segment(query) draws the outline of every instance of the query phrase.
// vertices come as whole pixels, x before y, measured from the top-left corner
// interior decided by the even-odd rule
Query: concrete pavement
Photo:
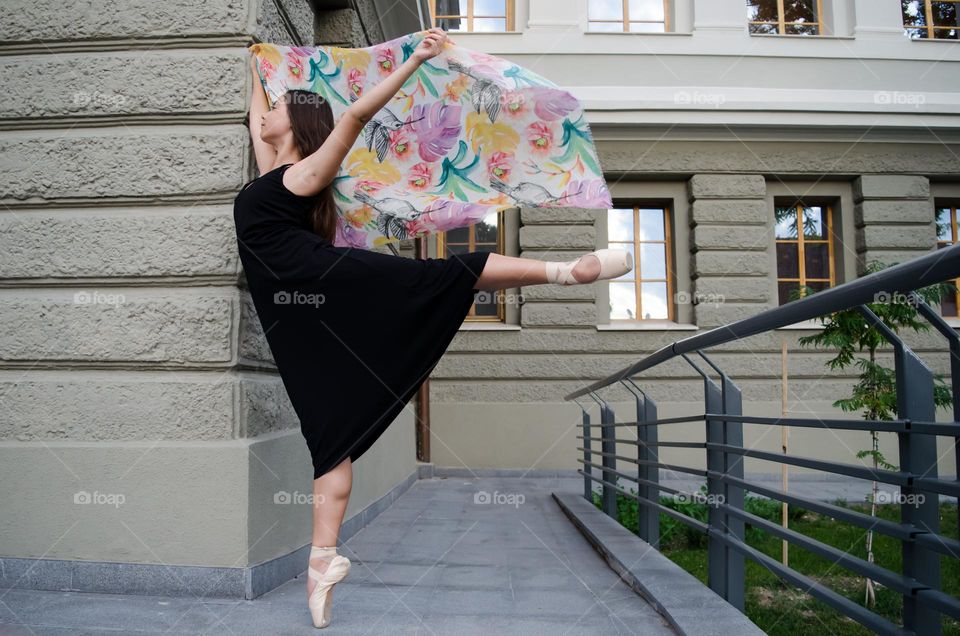
[[[419,480],[370,524],[348,540],[339,550],[354,562],[349,577],[335,588],[332,624],[321,632],[312,626],[306,603],[305,574],[254,600],[174,598],[11,589],[0,590],[0,635],[178,634],[550,634],[642,634],[652,636],[674,634],[652,607],[623,583],[560,510],[549,494],[557,489],[575,492],[582,480],[545,477],[442,477]]]

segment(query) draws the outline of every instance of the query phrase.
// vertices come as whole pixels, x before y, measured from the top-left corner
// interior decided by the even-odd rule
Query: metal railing
[[[958,467],[960,455],[960,337],[914,290],[960,277],[960,245],[955,245],[720,327],[672,343],[624,369],[565,396],[582,409],[582,453],[584,497],[593,503],[593,482],[600,482],[601,510],[617,519],[617,493],[638,502],[638,536],[658,548],[661,512],[706,535],[708,586],[742,612],[745,600],[745,559],[750,559],[878,634],[937,636],[941,633],[941,614],[960,619],[960,601],[941,590],[940,556],[960,558],[960,541],[939,534],[939,496],[960,497],[960,482],[938,478],[937,437],[952,437]],[[894,349],[898,420],[770,418],[744,415],[740,388],[702,350],[806,320],[855,307]],[[744,446],[743,424],[895,433],[898,437],[899,469],[887,470],[753,449]],[[747,457],[899,486],[901,499],[899,523],[848,508],[800,496],[744,480],[743,460]],[[747,491],[899,540],[902,552],[902,572],[894,572],[746,511],[743,498]],[[745,537],[746,523],[898,592],[903,598],[903,625],[898,625],[747,544]],[[882,293],[908,295],[920,314],[949,344],[954,423],[935,423],[934,376],[930,368],[867,306]],[[704,379],[704,414],[658,420],[656,403],[630,378],[680,356]],[[660,503],[660,494],[689,495],[659,482],[660,469],[697,476],[706,480],[707,519],[705,523]],[[636,398],[636,421],[616,422],[613,408],[596,393],[619,382]],[[694,448],[705,450],[705,469],[662,463],[657,455],[660,448]],[[659,442],[659,431],[664,427],[700,421],[705,422],[704,442]],[[599,438],[587,408],[576,399],[587,395],[600,405]],[[616,432],[623,427],[636,428],[636,440],[618,438]],[[635,456],[617,455],[617,445],[637,446]],[[628,492],[618,484],[618,478],[637,484],[637,493]],[[717,381],[691,357],[695,352],[717,376]],[[618,461],[629,463],[631,470],[618,469]]]

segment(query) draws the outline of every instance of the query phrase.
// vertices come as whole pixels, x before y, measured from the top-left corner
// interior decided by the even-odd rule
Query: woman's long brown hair
[[[319,94],[299,89],[293,89],[285,92],[281,98],[285,100],[294,140],[301,157],[305,157],[318,150],[333,129],[335,123],[331,107],[328,101]],[[319,194],[318,200],[312,212],[312,228],[314,232],[332,243],[335,237],[337,211],[334,200],[332,183],[326,186]]]

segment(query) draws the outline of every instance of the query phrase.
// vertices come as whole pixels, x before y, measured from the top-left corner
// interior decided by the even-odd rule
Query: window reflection
[[[822,0],[746,0],[747,18],[750,33],[765,34],[809,35],[822,35]]]
[[[901,0],[904,34],[913,39],[931,38],[944,39],[958,39],[960,23],[960,2],[954,1],[926,0]]]
[[[447,31],[454,32],[502,32],[514,29],[514,0],[431,0],[429,4],[434,26],[440,27]]]
[[[936,209],[937,250],[956,244],[958,237],[958,207],[954,205],[940,205]],[[958,317],[958,297],[958,292],[947,294],[941,299],[940,304],[941,315],[948,317]],[[955,287],[960,286],[960,278],[952,280]]]
[[[504,250],[502,230],[503,211],[491,211],[481,220],[469,226],[437,233],[437,251],[441,258],[453,258],[471,251],[487,251],[503,254]],[[478,292],[475,296],[475,300],[464,320],[504,321],[505,317],[503,293]]]
[[[803,296],[835,285],[835,272],[832,233],[832,208],[828,205],[808,205],[802,202],[785,206],[775,206],[775,247],[777,267],[778,303],[784,304]]]
[[[587,0],[588,18],[588,31],[617,32],[664,32],[669,31],[668,12],[670,0]]]
[[[673,320],[672,285],[673,272],[671,268],[669,212],[668,207],[635,206],[631,208],[616,208],[608,210],[608,244],[611,249],[623,249],[629,251],[634,259],[634,270],[609,281],[609,320]]]

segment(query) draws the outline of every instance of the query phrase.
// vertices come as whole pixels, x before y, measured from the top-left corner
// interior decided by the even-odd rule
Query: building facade
[[[615,209],[509,209],[472,227],[427,238],[428,255],[448,257],[473,248],[557,261],[607,246],[626,247],[636,256],[634,272],[616,281],[570,287],[538,286],[483,295],[429,381],[430,463],[448,468],[533,470],[576,469],[580,408],[562,396],[682,337],[775,307],[803,285],[815,290],[855,279],[870,261],[901,262],[958,241],[957,205],[960,200],[960,59],[953,2],[878,0],[633,0],[479,0],[403,2],[210,1],[153,3],[131,0],[111,6],[109,21],[87,8],[41,0],[5,10],[0,59],[10,93],[0,121],[0,484],[0,585],[109,591],[183,592],[183,578],[152,574],[199,564],[223,594],[253,597],[303,570],[311,507],[297,504],[311,488],[309,457],[244,287],[232,222],[232,197],[255,173],[244,120],[251,87],[246,47],[253,41],[364,46],[419,29],[436,19],[460,45],[510,59],[556,82],[584,103]],[[746,414],[780,414],[781,346],[788,345],[789,413],[839,416],[832,405],[855,381],[824,367],[830,353],[801,349],[795,339],[817,327],[808,323],[726,346],[714,356],[743,389]],[[413,404],[355,467],[354,490],[342,538],[346,538],[418,477]],[[668,417],[702,410],[700,379],[678,365],[638,379]],[[850,462],[865,439],[795,433],[796,453]],[[916,338],[915,349],[941,374],[950,371],[942,342],[929,333]],[[555,144],[555,130],[531,130],[526,143]],[[630,414],[630,395],[607,395],[619,414]],[[749,437],[748,444],[779,449],[779,440]],[[699,465],[699,456],[678,450],[675,461]],[[941,308],[958,325],[955,301]],[[110,568],[109,564],[136,564],[144,570]]]
[[[611,210],[525,209],[506,211],[503,252],[560,261],[605,246],[626,248],[635,254],[635,269],[621,280],[576,287],[536,286],[503,294],[504,312],[480,304],[431,378],[432,459],[437,465],[509,468],[574,467],[581,410],[561,397],[678,339],[787,303],[805,286],[805,294],[862,276],[868,262],[899,263],[954,242],[960,180],[957,3],[838,0],[655,0],[630,2],[579,0],[464,1],[457,19],[451,4],[436,0],[431,15],[454,32],[456,43],[516,61],[555,81],[583,102],[616,208]],[[796,340],[819,325],[807,322],[720,348],[714,358],[743,388],[746,413],[781,415],[781,347],[787,345],[788,411],[793,416],[848,417],[831,403],[848,396],[856,378],[825,368],[830,352],[800,347]],[[700,377],[680,363],[637,380],[667,417],[703,411]],[[795,431],[790,448],[851,462],[865,443],[857,434],[826,440],[817,432]],[[950,374],[941,338],[923,333],[913,343],[937,373]],[[602,397],[615,405],[619,421],[632,419],[632,394],[612,389]],[[703,463],[698,453],[667,449],[670,460]],[[779,439],[752,438],[747,426],[747,443],[779,451]],[[940,309],[958,327],[955,297]],[[776,467],[748,460],[747,471],[776,472]],[[881,441],[889,451],[897,442],[892,436]]]
[[[252,85],[247,47],[254,42],[366,46],[421,29],[416,3],[224,0],[156,3],[132,0],[110,5],[18,1],[4,4],[0,58],[10,88],[0,122],[0,423],[0,586],[113,592],[254,597],[304,571],[310,539],[312,475],[308,453],[246,291],[237,251],[232,203],[242,185],[256,176],[246,119]],[[409,408],[358,467],[343,537],[347,538],[417,477],[416,454],[393,451],[414,446],[413,410]]]

